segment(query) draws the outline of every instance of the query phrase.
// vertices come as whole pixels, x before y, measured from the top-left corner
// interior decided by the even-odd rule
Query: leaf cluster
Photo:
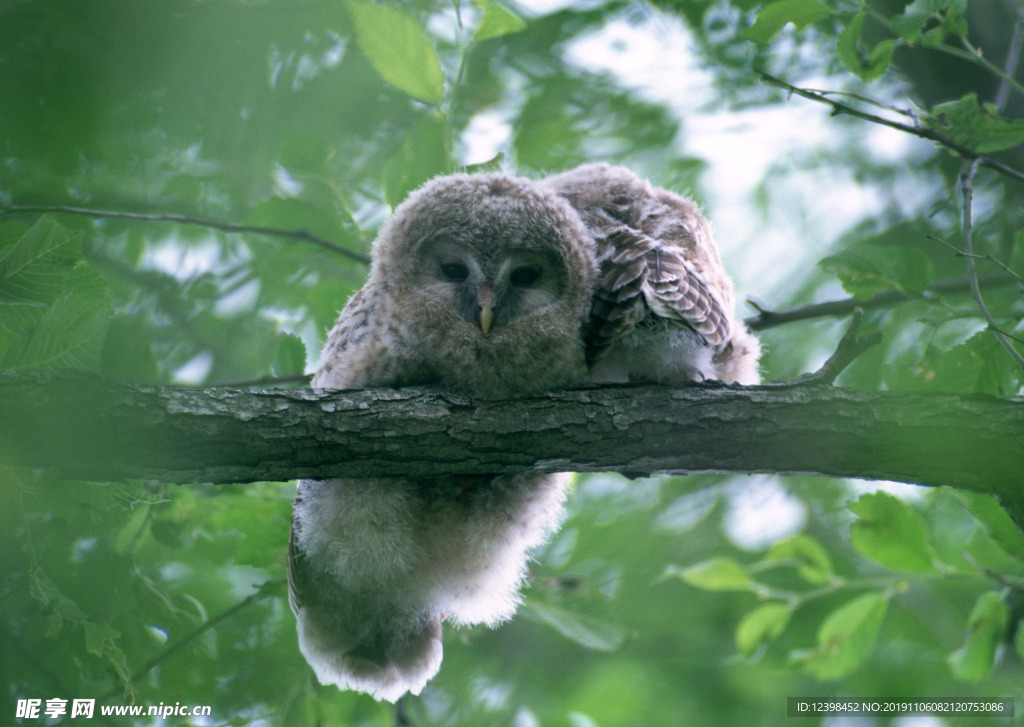
[[[822,680],[840,680],[863,668],[873,654],[889,606],[912,601],[914,588],[930,588],[934,579],[972,580],[991,588],[980,593],[967,618],[963,643],[945,657],[953,676],[972,683],[986,680],[1001,657],[1001,645],[1015,640],[1018,658],[1024,659],[1021,614],[1008,630],[1024,572],[1024,538],[992,498],[942,488],[928,495],[919,509],[885,492],[864,494],[846,506],[857,518],[849,527],[849,547],[858,555],[890,571],[883,575],[862,560],[854,574],[838,574],[826,547],[805,532],[774,543],[757,560],[745,565],[730,556],[717,556],[687,567],[670,566],[665,573],[701,590],[750,592],[761,602],[740,618],[735,635],[737,651],[746,658],[759,658],[762,651],[779,645],[790,621],[822,599],[829,603],[819,622],[814,644],[788,650],[788,662]]]

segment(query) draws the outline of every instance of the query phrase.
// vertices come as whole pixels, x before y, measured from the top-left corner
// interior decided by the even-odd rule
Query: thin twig
[[[980,160],[976,159],[969,163],[965,163],[961,176],[961,183],[963,199],[963,217],[962,232],[968,277],[971,283],[971,291],[977,305],[990,328],[1001,344],[1020,367],[1024,369],[1024,357],[1013,346],[1001,330],[985,304],[979,288],[972,238],[973,214],[973,181],[977,174]]]
[[[981,255],[973,253],[972,257],[979,260],[985,260],[994,264],[999,267],[1022,284],[1024,284],[1024,277],[1018,274],[1007,265],[990,254]],[[938,237],[931,235],[926,235],[927,238],[938,242],[949,248],[959,257],[967,257],[968,254],[946,241]]]
[[[793,94],[830,106],[835,114],[844,114],[901,131],[939,144],[970,160],[979,160],[981,164],[1019,182],[1024,182],[1024,173],[988,158],[946,136],[926,127],[913,126],[862,111],[856,108],[829,98],[826,93],[794,86],[762,71],[758,73],[764,81],[784,89]]]
[[[312,375],[303,373],[284,376],[267,376],[243,380],[208,382],[202,386],[220,386],[232,388],[269,388],[277,386],[290,387],[295,385],[310,386]]]
[[[964,247],[964,257],[974,299],[989,327],[1005,349],[1021,368],[1024,368],[1024,357],[1014,348],[1007,335],[1000,328],[984,302],[979,286],[972,241],[973,221],[973,183],[978,171],[980,159],[976,158],[968,164],[966,161],[961,171],[961,185],[963,200],[962,234]],[[1021,49],[1021,36],[1024,25],[1024,10],[1018,14],[1004,68],[1004,73],[997,92],[995,101],[997,112],[1001,112],[1009,96],[1010,84],[1010,77],[1015,71],[1020,59]]]
[[[96,217],[126,219],[147,222],[171,222],[212,228],[226,232],[258,234],[299,240],[315,244],[325,249],[366,265],[370,264],[370,258],[362,253],[350,250],[305,230],[291,230],[251,225],[243,225],[178,214],[155,214],[93,209],[61,205],[0,205],[0,215],[14,213],[39,213],[46,212],[72,214]]]
[[[757,315],[746,318],[744,322],[751,331],[758,331],[793,322],[823,318],[842,317],[850,314],[858,307],[866,310],[879,308],[921,299],[897,288],[876,293],[868,299],[860,299],[853,297],[782,309],[771,309],[756,301],[748,299],[748,303],[758,311]],[[942,295],[968,293],[972,290],[970,282],[967,278],[956,278],[931,282],[924,289],[926,295]],[[979,285],[985,288],[1001,287],[1016,283],[1015,276],[996,272],[979,275]]]
[[[998,331],[1004,336],[1020,344],[1024,345],[1024,337],[1018,336],[1001,329]]]
[[[839,343],[835,351],[829,358],[816,372],[799,377],[796,381],[814,381],[831,385],[839,375],[858,357],[869,349],[880,343],[882,339],[882,332],[877,330],[865,336],[860,336],[859,331],[863,316],[863,309],[857,308],[853,313],[849,327]]]
[[[994,102],[997,111],[1001,113],[1005,108],[1008,101],[1011,88],[1012,79],[1016,72],[1020,59],[1022,47],[1024,40],[1024,7],[1018,13],[1018,14],[999,87]],[[1018,92],[1024,93],[1020,86],[1016,86]]]
[[[805,89],[826,97],[831,96],[841,96],[854,99],[881,109],[884,109],[916,121],[917,117],[915,113],[908,109],[904,109],[888,104],[883,103],[878,100],[862,94],[854,92],[838,90]]]
[[[181,649],[197,639],[204,633],[243,610],[252,604],[273,594],[277,586],[281,585],[282,580],[274,580],[263,583],[257,591],[214,617],[207,620],[191,631],[172,643],[168,645],[131,675],[131,681],[135,682]],[[109,699],[119,693],[120,689],[116,688],[98,698],[102,701]]]

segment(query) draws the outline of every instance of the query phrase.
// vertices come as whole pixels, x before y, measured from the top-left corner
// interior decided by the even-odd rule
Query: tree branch
[[[822,318],[847,316],[858,308],[865,310],[891,306],[900,303],[922,299],[897,289],[878,292],[865,300],[852,297],[782,309],[771,309],[753,299],[747,302],[758,311],[757,315],[746,318],[744,322],[753,332],[792,322]],[[971,280],[965,277],[934,281],[925,287],[925,296],[972,293]],[[1001,273],[980,274],[977,282],[982,288],[999,287],[1014,284],[1020,277],[1009,271]]]
[[[519,471],[617,471],[639,476],[658,472],[797,473],[955,486],[997,495],[1024,522],[1020,474],[1024,468],[1024,400],[975,395],[866,392],[809,382],[746,387],[695,384],[689,386],[625,385],[584,388],[511,401],[474,401],[468,397],[429,389],[322,391],[307,389],[192,389],[124,383],[77,372],[0,373],[0,465],[46,468],[66,477],[97,480],[149,479],[172,483],[278,481],[301,477],[433,476],[507,473]]]
[[[840,341],[836,350],[822,366],[818,371],[800,377],[797,381],[801,382],[805,381],[832,384],[843,371],[858,357],[867,350],[880,343],[882,339],[882,332],[877,330],[865,336],[860,336],[859,332],[863,317],[863,308],[855,308],[848,329]]]
[[[1024,173],[988,158],[946,136],[926,127],[913,126],[862,111],[852,106],[834,100],[828,97],[825,92],[796,87],[768,73],[761,71],[759,73],[763,81],[779,87],[792,94],[831,106],[834,115],[844,114],[901,131],[917,137],[935,142],[955,152],[960,156],[969,160],[978,160],[980,164],[1014,180],[1024,183]]]
[[[179,214],[168,214],[142,213],[84,208],[62,205],[0,205],[0,215],[14,213],[59,213],[98,217],[124,219],[147,222],[171,222],[206,227],[232,233],[249,233],[300,240],[314,244],[322,248],[366,265],[370,264],[370,258],[364,254],[345,248],[331,241],[304,230],[293,230],[231,223]]]
[[[1019,367],[1024,368],[1024,357],[1013,346],[1001,330],[985,303],[981,294],[979,286],[972,240],[973,218],[973,182],[978,170],[979,160],[975,158],[973,162],[965,163],[961,175],[961,181],[963,201],[962,224],[962,232],[964,247],[964,256],[973,297],[977,306],[988,324],[989,328]]]
[[[226,620],[230,619],[252,604],[269,596],[278,596],[284,584],[283,579],[267,581],[260,585],[256,591],[216,616],[209,618],[189,632],[163,647],[159,652],[131,674],[130,683],[136,682],[166,660],[210,630]],[[107,701],[116,696],[122,689],[118,686],[99,697],[99,701]]]
[[[1024,41],[1024,8],[1021,8],[1018,12],[1000,82],[994,102],[997,109],[1001,114],[1005,109],[1009,96],[1011,86],[1015,87],[1020,93],[1024,94],[1024,90],[1017,84],[1013,80],[1021,57],[1022,45]]]
[[[984,255],[972,253],[970,256],[976,260],[984,260],[997,266],[1014,279],[1019,284],[1024,285],[1024,277],[1016,273],[1013,269],[990,254],[984,254]],[[931,235],[927,235],[927,238],[938,242],[953,251],[957,257],[967,257],[967,253],[957,248],[948,242],[938,237]],[[969,288],[973,293],[973,285],[970,278],[965,278],[964,281],[968,284]],[[981,287],[980,276],[975,276],[975,278]]]

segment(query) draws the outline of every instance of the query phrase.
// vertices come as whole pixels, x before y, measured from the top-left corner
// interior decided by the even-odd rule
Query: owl
[[[653,187],[626,168],[591,163],[546,179],[539,185],[565,198],[576,209],[594,242],[599,269],[586,336],[587,359],[592,382],[644,381],[670,383],[710,380],[748,385],[758,383],[759,342],[734,315],[734,287],[723,267],[709,225],[694,203],[669,191]]]
[[[528,181],[502,174],[445,176],[431,181],[401,204],[374,244],[369,281],[347,304],[330,334],[313,385],[322,389],[434,385],[484,398],[508,397],[580,385],[588,380],[584,336],[597,269],[593,244],[578,215],[563,198]],[[320,681],[392,701],[408,691],[417,694],[441,665],[441,621],[495,625],[513,614],[530,549],[542,542],[559,523],[568,475],[525,472],[512,476],[349,479],[299,482],[289,545],[289,593],[301,650]]]
[[[369,281],[348,302],[329,336],[313,385],[322,389],[435,385],[485,399],[521,396],[597,381],[692,381],[757,382],[758,343],[733,316],[733,287],[722,267],[706,221],[690,201],[651,186],[623,168],[590,164],[537,183],[503,174],[451,175],[430,181],[399,206],[375,242]],[[289,597],[296,616],[300,649],[320,681],[393,701],[406,692],[418,693],[440,667],[442,622],[496,625],[514,613],[530,550],[544,541],[560,522],[568,475],[527,472],[515,475],[466,477],[343,479],[299,482],[289,544]]]

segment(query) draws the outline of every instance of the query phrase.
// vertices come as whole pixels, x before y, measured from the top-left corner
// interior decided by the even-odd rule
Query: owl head
[[[458,174],[432,179],[400,205],[375,242],[370,283],[387,286],[390,299],[400,302],[408,345],[415,344],[417,358],[439,382],[482,395],[506,395],[582,383],[585,372],[575,358],[583,353],[580,331],[588,315],[596,273],[594,243],[574,209],[566,201],[526,179],[495,173],[474,175]],[[562,358],[545,365],[545,359],[556,353]],[[501,375],[488,378],[488,371]]]

